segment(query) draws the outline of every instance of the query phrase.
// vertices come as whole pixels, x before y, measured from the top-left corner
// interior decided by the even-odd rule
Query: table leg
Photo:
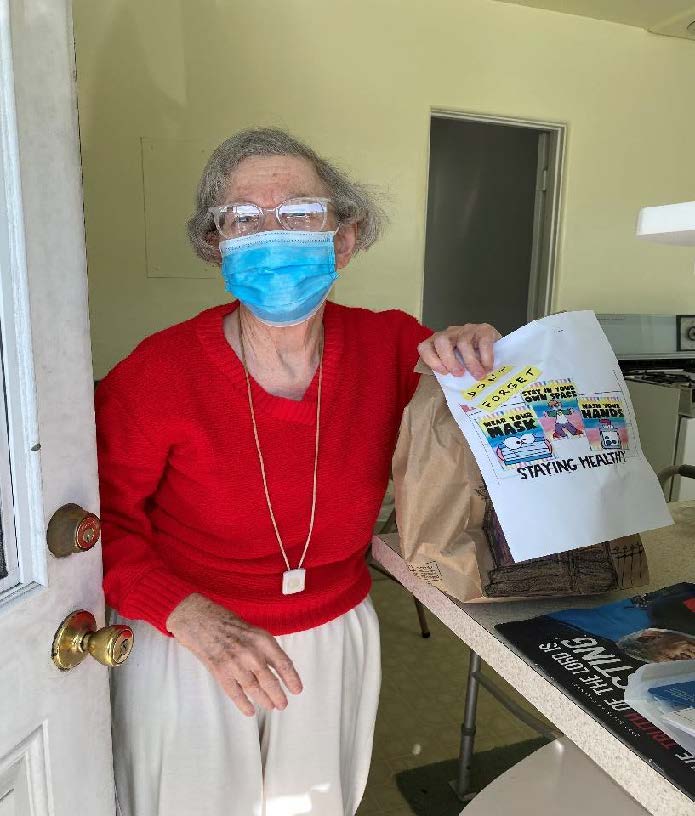
[[[422,604],[414,595],[413,597],[414,601],[420,625],[422,637],[425,638],[430,638],[430,632],[425,614],[424,606]]]
[[[481,657],[469,647],[469,663],[464,718],[461,728],[461,740],[458,767],[458,778],[449,783],[461,802],[469,802],[477,793],[470,791],[471,768],[474,751],[478,693],[481,686],[491,693],[511,714],[549,741],[562,737],[560,733],[525,710],[498,688],[492,680],[483,676],[481,670]]]
[[[461,728],[461,742],[459,758],[458,777],[452,784],[454,791],[459,799],[464,802],[468,801],[476,795],[469,791],[470,785],[471,767],[473,755],[476,730],[476,719],[479,684],[478,676],[480,671],[481,663],[480,656],[469,648],[469,663],[464,718]]]

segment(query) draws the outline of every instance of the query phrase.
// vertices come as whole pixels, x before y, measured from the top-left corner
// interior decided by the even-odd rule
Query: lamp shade
[[[695,246],[695,201],[659,206],[655,206],[642,208],[639,214],[636,233],[639,238],[665,244],[689,246]]]

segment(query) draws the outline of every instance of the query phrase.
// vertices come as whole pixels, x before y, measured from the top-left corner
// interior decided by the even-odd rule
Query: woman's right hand
[[[247,716],[253,716],[255,712],[254,703],[268,710],[286,708],[288,701],[280,682],[293,694],[299,694],[302,690],[301,680],[291,660],[280,647],[274,637],[265,631],[250,625],[225,608],[198,594],[194,593],[183,600],[170,614],[167,620],[167,630],[183,645],[196,655],[212,674],[241,712]]]

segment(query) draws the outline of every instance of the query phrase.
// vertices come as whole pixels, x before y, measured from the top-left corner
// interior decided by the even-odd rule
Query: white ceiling
[[[687,25],[695,20],[695,0],[498,0],[504,2],[584,16],[640,27],[659,33],[695,38],[695,31],[687,33]]]

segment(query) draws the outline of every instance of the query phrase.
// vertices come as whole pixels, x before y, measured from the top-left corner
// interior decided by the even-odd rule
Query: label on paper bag
[[[476,457],[515,562],[584,547],[673,523],[657,480],[641,450],[632,403],[616,358],[593,312],[583,311],[549,316],[519,329],[496,343],[493,371],[478,382],[469,374],[459,377],[436,375],[454,418]]]

